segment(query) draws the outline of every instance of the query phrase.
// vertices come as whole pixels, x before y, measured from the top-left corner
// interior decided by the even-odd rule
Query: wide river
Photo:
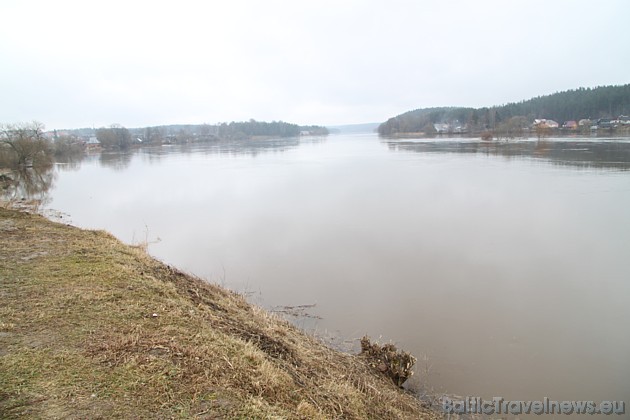
[[[365,333],[382,342],[391,341],[419,357],[414,385],[430,392],[518,400],[623,400],[630,404],[630,139],[552,139],[485,143],[466,139],[384,140],[371,133],[313,138],[227,142],[199,145],[146,148],[123,154],[92,155],[75,165],[59,165],[47,207],[61,211],[76,226],[108,230],[127,243],[148,242],[150,254],[179,268],[248,295],[252,302],[280,312],[284,306],[314,305],[292,321],[312,332],[351,349]]]

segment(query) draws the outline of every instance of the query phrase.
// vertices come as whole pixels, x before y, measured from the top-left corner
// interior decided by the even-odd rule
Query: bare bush
[[[366,358],[370,366],[376,369],[391,379],[397,386],[401,386],[407,379],[413,375],[412,369],[417,359],[409,353],[398,349],[392,344],[379,345],[378,343],[371,343],[369,336],[364,336],[361,340],[361,351],[360,355]]]
[[[0,125],[0,138],[1,154],[0,164],[6,167],[15,168],[21,168],[38,166],[39,167],[51,165],[53,153],[51,144],[44,136],[43,130],[45,126],[36,122],[31,123],[6,125]]]

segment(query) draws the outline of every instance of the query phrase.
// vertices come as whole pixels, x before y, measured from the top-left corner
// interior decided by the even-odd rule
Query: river
[[[276,311],[306,311],[292,320],[302,327],[341,346],[356,347],[357,339],[366,334],[383,342],[391,341],[419,357],[414,383],[426,392],[525,400],[624,400],[630,404],[630,147],[629,138],[605,139],[585,138],[484,142],[462,139],[384,140],[371,133],[294,139],[263,140],[145,148],[131,152],[94,154],[74,165],[58,165],[47,207],[63,212],[74,225],[107,230],[127,243],[147,243],[150,254],[179,268],[248,295],[251,301]]]

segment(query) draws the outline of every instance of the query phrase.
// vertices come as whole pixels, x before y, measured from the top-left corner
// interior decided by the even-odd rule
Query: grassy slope
[[[0,209],[0,407],[0,417],[89,418],[132,417],[275,418],[439,418],[364,364],[361,358],[331,350],[284,321],[250,305],[240,296],[182,273],[147,256],[142,250],[122,244],[106,232],[83,230],[51,222],[39,216]]]

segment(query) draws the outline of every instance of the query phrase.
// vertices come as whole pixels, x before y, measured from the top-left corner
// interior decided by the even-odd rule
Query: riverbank
[[[148,256],[141,248],[125,245],[106,232],[84,230],[50,221],[38,215],[0,208],[0,364],[0,417],[77,418],[418,418],[434,419],[439,417],[374,369],[361,357],[332,350],[283,320],[247,303],[242,296],[183,273]]]

